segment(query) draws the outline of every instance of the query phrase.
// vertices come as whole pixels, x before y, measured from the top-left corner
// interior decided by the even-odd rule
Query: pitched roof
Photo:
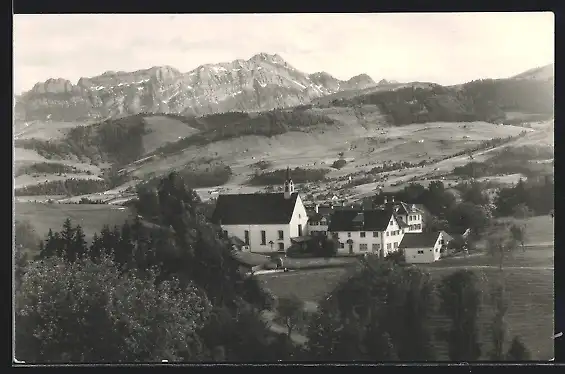
[[[354,210],[349,209],[345,210],[337,210],[332,214],[330,223],[327,231],[384,231],[388,226],[391,218],[393,214],[391,210]],[[355,225],[355,219],[360,220],[362,219],[361,225]]]
[[[395,218],[396,219],[398,224],[400,228],[404,228],[409,227],[409,224],[404,221],[396,212],[394,212],[392,213]]]
[[[310,214],[309,215],[309,222],[318,222],[324,217],[323,215],[319,213],[314,212]]]
[[[438,237],[441,233],[439,232],[434,232],[430,233],[408,233],[404,234],[403,238],[399,245],[400,248],[424,248],[433,247],[437,241]]]
[[[212,223],[228,225],[245,224],[286,224],[290,222],[297,201],[298,193],[293,193],[289,199],[285,199],[283,193],[262,193],[260,194],[228,194],[219,196],[216,204],[216,208],[212,217]]]

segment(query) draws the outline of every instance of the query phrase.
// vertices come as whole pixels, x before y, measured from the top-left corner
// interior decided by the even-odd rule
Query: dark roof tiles
[[[404,234],[403,238],[399,245],[400,248],[426,248],[433,247],[437,241],[438,237],[441,233],[439,232],[434,232],[430,233],[408,233]]]
[[[212,217],[212,222],[218,224],[227,225],[250,224],[289,224],[297,201],[298,193],[293,193],[289,199],[285,199],[283,193],[261,193],[259,194],[228,194],[219,196],[216,204],[216,208]]]
[[[389,224],[392,214],[392,210],[336,210],[332,215],[328,230],[336,232],[341,231],[385,231]],[[358,220],[358,224],[354,222]]]

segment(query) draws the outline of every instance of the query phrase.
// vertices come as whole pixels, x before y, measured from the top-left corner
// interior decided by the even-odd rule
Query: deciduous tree
[[[148,277],[141,277],[134,272],[122,274],[111,258],[104,256],[97,262],[84,258],[69,262],[60,257],[55,256],[32,263],[23,278],[16,305],[16,357],[29,362],[102,362],[180,360],[205,360],[208,354],[197,333],[207,319],[211,306],[204,294],[192,285],[182,287],[175,279],[157,284],[153,273]]]

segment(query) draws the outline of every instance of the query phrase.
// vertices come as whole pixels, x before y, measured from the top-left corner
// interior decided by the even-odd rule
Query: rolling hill
[[[15,126],[16,166],[17,186],[41,183],[50,179],[79,178],[104,178],[104,170],[110,167],[137,179],[146,180],[172,170],[188,170],[191,176],[200,178],[205,173],[220,174],[209,180],[243,186],[254,173],[254,164],[261,160],[271,162],[270,171],[283,167],[328,168],[341,153],[347,161],[347,167],[331,171],[329,176],[334,178],[398,160],[417,163],[441,158],[448,153],[456,153],[493,137],[515,136],[525,129],[517,126],[497,126],[502,123],[529,126],[525,121],[544,121],[553,116],[553,79],[522,79],[526,76],[540,77],[539,69],[526,72],[517,78],[476,81],[449,87],[423,82],[401,83],[382,81],[377,84],[364,74],[342,82],[323,72],[301,76],[311,84],[326,88],[326,95],[316,94],[291,107],[265,110],[230,111],[200,115],[181,113],[139,113],[131,115],[119,115],[103,121],[77,122],[36,120]],[[248,63],[261,64],[264,78],[277,76],[292,68],[276,55],[259,54]],[[51,108],[64,117],[68,106],[63,110],[56,105]],[[104,75],[112,83],[111,75],[123,76],[127,73],[113,73]],[[59,174],[40,173],[47,168]],[[207,65],[206,70],[220,65]],[[216,85],[214,89],[224,89]]]

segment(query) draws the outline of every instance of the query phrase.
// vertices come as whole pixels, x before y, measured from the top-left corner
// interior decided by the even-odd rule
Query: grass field
[[[534,359],[548,360],[553,357],[554,290],[553,285],[553,247],[540,247],[538,248],[529,248],[524,252],[519,251],[513,256],[506,259],[504,274],[509,304],[506,320],[509,340],[517,334],[521,337],[532,353]],[[266,287],[278,296],[288,296],[294,294],[304,300],[318,302],[340,282],[347,278],[350,269],[337,268],[264,275],[258,277]],[[487,351],[491,348],[490,325],[492,318],[489,295],[492,284],[500,275],[493,259],[487,256],[476,256],[465,258],[443,260],[432,265],[421,266],[432,274],[432,279],[440,281],[441,277],[458,269],[466,268],[474,270],[479,278],[482,292],[483,306],[480,316],[481,333],[484,344],[483,350]],[[438,312],[434,319],[434,328],[445,326],[446,319]],[[436,343],[443,360],[447,360],[447,349],[441,341]]]
[[[100,231],[105,224],[111,227],[122,224],[132,217],[132,213],[127,208],[116,206],[101,204],[93,204],[95,205],[83,204],[78,205],[70,204],[52,204],[30,203],[21,203],[15,202],[15,220],[28,220],[40,237],[44,237],[50,229],[57,231],[61,230],[63,223],[66,218],[70,218],[74,225],[80,224],[84,231],[87,240],[90,240],[94,233]]]
[[[186,137],[198,132],[198,130],[191,127],[181,121],[163,116],[149,116],[144,118],[146,124],[145,129],[148,133],[143,136],[143,144],[145,153],[150,153],[169,142],[175,142],[182,138]]]
[[[499,219],[499,221],[521,225],[526,225],[526,244],[542,244],[554,242],[554,224],[552,218],[548,215],[544,215],[542,216],[535,216],[524,220],[512,218],[505,218]]]

